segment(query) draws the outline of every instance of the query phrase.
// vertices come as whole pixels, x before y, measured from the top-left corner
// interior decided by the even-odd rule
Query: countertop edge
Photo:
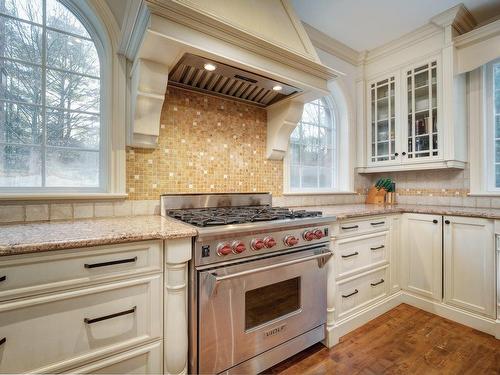
[[[192,231],[188,232],[171,234],[156,234],[136,235],[116,237],[107,237],[93,238],[82,240],[69,240],[53,242],[49,242],[35,245],[16,244],[7,246],[0,246],[0,257],[27,254],[43,253],[53,251],[74,249],[79,248],[96,247],[101,246],[122,244],[130,242],[135,242],[157,240],[164,240],[186,238],[190,238],[197,235],[197,231]]]

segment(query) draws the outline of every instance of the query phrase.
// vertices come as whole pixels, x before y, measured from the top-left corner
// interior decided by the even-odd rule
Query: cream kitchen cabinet
[[[360,100],[357,101],[358,173],[375,173],[393,171],[455,168],[463,169],[467,160],[467,109],[466,76],[457,72],[457,50],[453,40],[457,35],[456,30],[463,30],[462,13],[450,13],[435,18],[427,25],[394,41],[366,53],[360,67],[363,76],[357,82],[357,94]]]
[[[495,246],[494,225],[492,221],[478,218],[457,217],[445,216],[444,221],[444,299],[445,303],[466,310],[494,318],[496,309],[495,304]]]
[[[187,297],[187,265],[192,253],[191,237],[164,240],[155,240],[0,257],[0,373],[67,373],[172,374],[186,373],[188,352]]]
[[[160,341],[127,351],[86,365],[72,370],[67,373],[72,374],[118,374],[122,375],[127,374],[161,374],[163,371],[163,363],[162,342]]]
[[[495,307],[496,294],[495,288],[496,278],[494,223],[490,220],[477,218],[463,217],[441,216],[422,214],[403,214],[402,245],[402,284],[403,290],[411,295],[423,297],[428,300],[456,308],[461,311],[474,313],[490,318],[495,318],[496,306]]]
[[[444,148],[449,144],[443,142],[442,89],[439,55],[405,67],[391,74],[380,77],[368,83],[367,101],[369,107],[367,111],[367,159],[368,171],[419,169],[431,168],[437,162],[444,162]]]
[[[400,215],[388,215],[356,218],[340,221],[333,224],[332,228],[331,247],[334,254],[333,260],[329,262],[328,271],[327,299],[328,303],[327,318],[327,334],[326,345],[330,347],[336,344],[341,336],[364,324],[376,316],[381,314],[396,306],[399,279],[398,264],[392,264],[399,259],[399,236]]]
[[[442,298],[442,216],[419,214],[403,214],[402,231],[403,235],[402,242],[402,286],[404,290],[431,299],[440,301]]]
[[[400,125],[400,112],[399,105],[400,101],[395,99],[400,97],[399,72],[369,82],[368,87],[368,96],[367,100],[370,108],[368,114],[368,150],[369,158],[368,162],[370,166],[383,165],[396,165],[401,162],[399,157],[401,146]]]

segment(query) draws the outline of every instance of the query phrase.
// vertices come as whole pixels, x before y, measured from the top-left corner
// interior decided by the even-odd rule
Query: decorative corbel
[[[148,60],[142,59],[138,59],[132,68],[131,79],[131,124],[128,144],[132,146],[146,148],[156,148],[158,142],[160,123],[160,118],[165,96],[168,80],[168,66]]]
[[[286,153],[288,146],[290,136],[300,120],[303,112],[304,103],[298,101],[290,100],[291,101],[286,101],[273,106],[267,110],[267,158],[273,160],[282,160]]]

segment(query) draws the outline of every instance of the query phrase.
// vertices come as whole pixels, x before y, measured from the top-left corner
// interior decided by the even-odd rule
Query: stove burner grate
[[[322,216],[322,211],[293,210],[281,207],[259,206],[249,206],[247,207],[211,208],[191,209],[180,209],[167,211],[167,215],[174,218],[193,225],[200,227],[247,223],[289,219],[296,219]]]

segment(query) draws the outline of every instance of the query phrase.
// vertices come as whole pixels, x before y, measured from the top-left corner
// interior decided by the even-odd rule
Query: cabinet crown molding
[[[467,8],[463,4],[459,4],[431,18],[431,23],[444,28],[448,26],[452,26],[455,31],[460,35],[469,32],[478,24],[474,18]]]
[[[361,53],[322,32],[308,24],[304,22],[302,23],[314,46],[355,66],[359,64],[362,59],[361,57]]]

